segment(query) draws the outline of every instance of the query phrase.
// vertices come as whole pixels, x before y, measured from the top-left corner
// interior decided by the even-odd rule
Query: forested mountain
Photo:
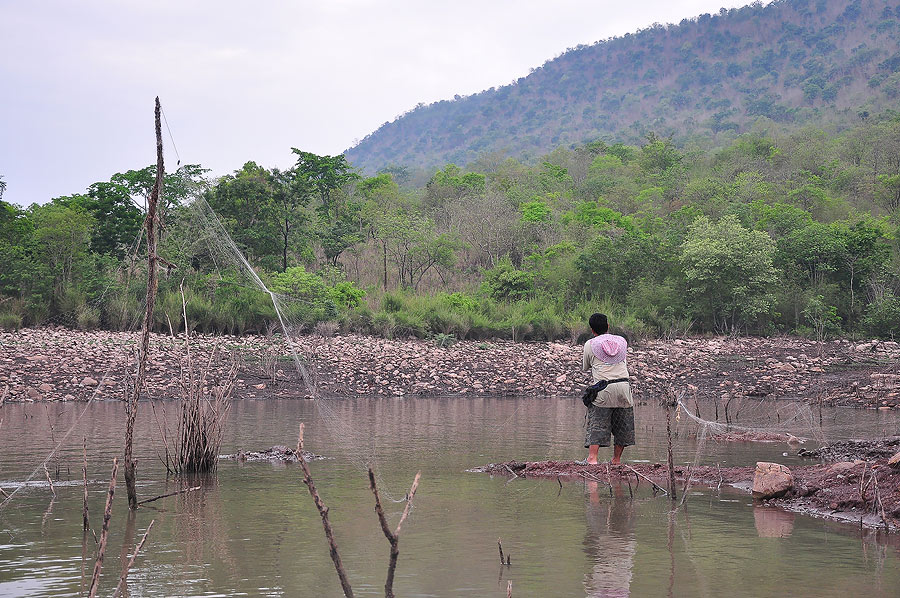
[[[391,165],[432,168],[448,163],[467,164],[483,153],[498,152],[529,161],[555,148],[598,140],[634,143],[650,132],[673,137],[677,145],[692,145],[707,149],[727,145],[740,134],[752,130],[769,133],[786,132],[806,123],[843,125],[895,106],[900,96],[900,6],[894,0],[777,0],[763,7],[760,3],[685,20],[677,25],[655,25],[632,34],[573,48],[511,84],[466,97],[419,106],[375,131],[345,153],[352,164],[370,173]]]

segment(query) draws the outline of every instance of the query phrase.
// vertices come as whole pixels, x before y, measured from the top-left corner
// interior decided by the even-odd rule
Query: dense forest
[[[452,343],[454,338],[575,339],[586,330],[586,316],[604,310],[620,328],[638,335],[793,332],[820,338],[838,334],[900,335],[900,115],[889,111],[859,118],[856,125],[835,136],[810,127],[779,137],[746,134],[717,151],[684,150],[667,138],[650,133],[638,144],[593,142],[573,149],[557,148],[532,165],[490,153],[463,168],[448,163],[422,187],[409,186],[406,170],[396,167],[366,178],[342,156],[321,156],[295,149],[296,163],[288,170],[269,169],[252,162],[224,177],[209,181],[200,165],[183,166],[167,176],[161,216],[160,253],[164,260],[156,321],[159,331],[182,327],[180,285],[184,281],[188,319],[193,329],[226,333],[264,332],[273,326],[272,301],[241,272],[239,262],[210,247],[210,233],[220,221],[266,286],[292,300],[293,320],[325,333],[340,330],[391,336],[414,335]],[[155,173],[151,167],[114,175],[80,193],[24,208],[0,202],[0,326],[8,329],[45,323],[128,330],[143,314],[142,209]]]
[[[501,152],[531,164],[560,145],[573,148],[595,140],[639,144],[649,132],[672,137],[679,147],[709,149],[730,145],[739,135],[754,131],[782,135],[808,124],[838,130],[853,124],[860,114],[876,114],[895,105],[900,94],[900,7],[890,0],[776,0],[764,6],[759,3],[684,20],[676,25],[655,25],[635,33],[571,49],[510,84],[465,97],[418,106],[381,127],[346,152],[347,159],[369,175],[391,164],[410,167],[415,182],[425,184],[432,168],[448,163],[467,164],[485,152]]]

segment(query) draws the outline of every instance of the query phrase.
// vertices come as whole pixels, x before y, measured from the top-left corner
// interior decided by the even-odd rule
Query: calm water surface
[[[395,589],[398,596],[506,596],[507,579],[513,582],[513,596],[777,596],[900,595],[900,542],[895,538],[753,505],[748,495],[732,490],[694,489],[685,507],[670,518],[668,501],[639,486],[631,497],[627,486],[609,490],[553,480],[514,480],[464,472],[469,467],[510,459],[580,458],[583,408],[573,399],[417,399],[340,401],[242,401],[232,404],[223,452],[296,444],[298,423],[307,422],[306,447],[329,458],[310,465],[321,496],[328,506],[345,566],[357,596],[382,595],[389,547],[375,518],[363,464],[373,462],[388,497],[402,499],[417,470],[423,474],[412,515],[403,528]],[[100,595],[111,595],[125,559],[152,519],[157,520],[129,578],[130,596],[341,596],[318,516],[295,465],[224,462],[200,491],[147,504],[130,517],[121,483],[116,494]],[[58,496],[53,502],[41,469],[32,486],[22,489],[0,514],[0,596],[85,596],[94,557],[93,539],[84,544],[81,528],[81,442],[87,436],[91,521],[98,530],[113,456],[121,454],[124,413],[119,402],[91,404],[49,469],[59,473]],[[83,405],[6,404],[0,411],[0,484],[8,493],[29,476],[81,413]],[[167,479],[157,455],[162,443],[149,403],[142,403],[138,418],[138,493],[149,498],[177,488],[181,481]],[[699,456],[702,464],[751,465],[759,459],[798,464],[793,449],[781,444],[707,444]],[[854,411],[825,411],[829,434],[898,433],[896,415]],[[625,452],[627,460],[665,460],[665,422],[658,409],[638,408],[638,447]],[[676,451],[678,462],[694,461],[697,441],[682,421]],[[510,568],[498,565],[497,537],[513,559]],[[391,501],[386,507],[391,523],[396,523],[404,503]],[[168,403],[166,416],[172,420],[176,405]]]

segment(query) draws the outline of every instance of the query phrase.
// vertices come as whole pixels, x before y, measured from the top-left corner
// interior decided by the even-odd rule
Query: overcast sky
[[[338,154],[381,125],[416,105],[506,84],[568,48],[631,32],[656,22],[665,23],[747,3],[718,0],[558,0],[554,2],[526,0],[429,2],[421,0],[217,1],[157,0],[153,2],[0,0],[0,173],[8,185],[4,200],[23,205],[84,191],[90,183],[154,163],[153,98],[159,94],[182,163],[200,163],[219,176],[253,160],[266,167],[292,165],[291,146],[322,154]],[[172,169],[177,158],[167,137],[167,166]]]

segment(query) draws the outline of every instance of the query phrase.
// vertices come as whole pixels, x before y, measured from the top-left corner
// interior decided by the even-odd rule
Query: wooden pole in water
[[[676,500],[675,478],[672,445],[671,422],[671,410],[674,403],[674,392],[670,390],[665,394],[666,417],[667,449],[667,462],[669,474],[669,494],[672,501]]]
[[[146,309],[143,323],[137,375],[132,395],[127,404],[124,467],[125,481],[130,509],[136,509],[138,505],[135,482],[135,464],[133,458],[133,435],[138,401],[146,376],[146,365],[149,349],[149,341],[157,290],[157,237],[156,233],[157,217],[157,206],[163,189],[164,167],[161,128],[161,105],[158,96],[155,100],[155,127],[157,158],[156,179],[148,201],[147,212],[145,223],[148,252],[148,277],[146,295]]]
[[[88,498],[87,472],[86,449],[86,435],[83,438],[83,513],[83,530],[86,532],[90,527],[89,519]]]

